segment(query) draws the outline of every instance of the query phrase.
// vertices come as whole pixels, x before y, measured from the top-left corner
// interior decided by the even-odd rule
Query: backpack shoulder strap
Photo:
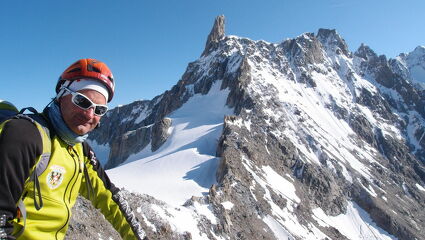
[[[37,177],[41,175],[46,169],[50,160],[51,152],[51,141],[49,129],[43,126],[37,122],[34,123],[37,127],[40,133],[42,140],[43,148],[43,152],[37,160],[35,171],[35,174]]]
[[[35,124],[40,133],[42,139],[42,143],[43,147],[42,153],[36,161],[36,165],[34,171],[35,173],[31,175],[30,180],[36,180],[33,178],[40,176],[46,169],[50,160],[51,152],[51,133],[50,129],[49,124],[42,114],[38,113],[34,108],[30,107],[21,110],[14,118],[23,118],[28,120]],[[31,114],[23,114],[27,109],[33,113]]]
[[[29,181],[34,181],[34,205],[37,210],[39,210],[43,207],[43,203],[41,195],[40,185],[38,179],[39,176],[46,170],[50,160],[51,154],[51,136],[49,126],[47,121],[42,114],[38,113],[34,108],[30,107],[29,108],[25,108],[20,111],[14,118],[19,118],[26,119],[32,122],[36,126],[40,133],[42,140],[42,147],[43,145],[42,154],[38,158],[35,165],[31,171]],[[31,114],[23,114],[27,109],[33,113]]]

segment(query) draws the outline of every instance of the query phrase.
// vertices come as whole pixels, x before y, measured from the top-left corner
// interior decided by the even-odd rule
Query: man
[[[63,239],[66,233],[71,215],[71,209],[76,201],[78,194],[90,199],[94,206],[99,209],[124,239],[143,239],[145,235],[134,215],[121,195],[119,190],[111,182],[99,163],[89,145],[84,142],[88,133],[98,126],[101,118],[108,110],[106,103],[112,100],[114,93],[114,80],[110,69],[103,63],[94,59],[81,59],[66,69],[57,82],[56,90],[57,96],[44,110],[40,118],[33,118],[39,122],[43,122],[50,133],[50,146],[46,146],[51,152],[44,167],[40,163],[45,147],[44,134],[30,119],[21,118],[8,120],[0,125],[0,239]],[[41,168],[46,169],[41,173],[35,173]]]

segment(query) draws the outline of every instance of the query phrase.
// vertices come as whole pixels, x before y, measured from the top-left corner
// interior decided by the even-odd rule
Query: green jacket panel
[[[37,211],[34,206],[34,182],[27,180],[25,186],[23,194],[24,198],[24,203],[27,214],[25,232],[17,239],[63,239],[66,233],[71,215],[71,209],[75,203],[77,198],[82,179],[82,168],[83,158],[82,145],[78,144],[73,147],[69,147],[62,141],[55,136],[52,140],[52,149],[50,161],[45,171],[39,177],[42,198],[44,205],[41,209]],[[20,224],[24,225],[21,220]]]

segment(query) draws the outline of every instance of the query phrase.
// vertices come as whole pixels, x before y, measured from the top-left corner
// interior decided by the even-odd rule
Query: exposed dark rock
[[[379,58],[378,57],[376,53],[368,46],[362,43],[361,45],[355,53],[355,56],[357,56],[369,62],[370,61],[376,61],[375,59]]]
[[[354,132],[355,132],[364,140],[369,144],[373,146],[376,146],[375,137],[373,127],[371,124],[364,116],[356,114],[352,114],[354,115],[351,115],[351,120],[350,118],[349,123]]]
[[[90,133],[90,139],[95,139],[97,143],[102,145],[110,143],[110,139],[114,139],[115,137],[119,137],[126,133],[140,115],[144,114],[144,110],[149,108],[151,101],[145,100],[140,100],[127,105],[120,106],[108,111],[106,115],[102,117],[100,127],[96,129]]]
[[[302,72],[300,77],[299,80],[300,83],[305,83],[309,86],[314,88],[315,87],[317,86],[314,80],[311,76],[310,74],[303,72]]]
[[[217,47],[218,43],[225,35],[225,19],[224,15],[223,15],[216,17],[213,27],[208,37],[204,51],[201,56],[204,56],[210,52],[212,48],[213,49]]]
[[[242,86],[246,86],[251,83],[250,73],[250,68],[246,58],[243,58],[241,65],[238,71],[236,76],[227,76],[224,80],[221,89],[227,88],[231,89],[231,90],[228,96],[226,104],[230,107],[234,108],[236,115],[240,113],[241,109],[245,108],[246,109],[252,109],[254,104],[248,93],[244,90],[246,89]]]
[[[100,238],[105,239],[112,239],[117,240],[122,239],[117,232],[108,221],[106,221],[100,211],[94,208],[91,202],[80,196],[77,201],[72,210],[73,214],[69,226],[69,228],[66,234],[65,239],[70,240],[87,239],[92,240],[96,240]]]
[[[370,214],[371,217],[378,225],[389,233],[401,239],[420,239],[420,235],[417,234],[418,230],[410,224],[407,220],[391,211],[388,211],[388,209],[383,207],[385,205],[380,199],[374,198],[362,188],[360,186],[357,191],[353,191],[353,197],[357,204]],[[393,198],[388,200],[388,205],[397,204],[397,199]]]
[[[324,58],[323,56],[321,44],[318,40],[313,33],[306,33],[295,39],[286,40],[281,44],[288,57],[292,58],[296,62],[298,66],[304,66],[310,64],[317,64],[323,62]]]
[[[152,128],[151,143],[151,148],[152,152],[156,151],[167,139],[169,135],[168,132],[169,127],[170,127],[172,122],[170,118],[165,118],[160,121],[154,124]]]
[[[340,35],[337,33],[335,29],[329,30],[331,29],[326,29],[320,28],[318,31],[317,38],[322,44],[322,45],[326,47],[328,46],[332,48],[330,50],[334,51],[337,54],[343,54],[348,57],[350,56],[350,52],[346,43],[344,39],[342,39]]]
[[[151,137],[151,127],[140,127],[140,128],[130,131],[126,133],[119,138],[115,138],[110,147],[109,161],[106,163],[105,168],[106,169],[112,168],[117,166],[124,162],[131,154],[140,151],[150,143]]]
[[[368,107],[369,108],[374,112],[376,112],[380,114],[380,116],[386,119],[395,121],[395,117],[393,115],[390,107],[383,97],[378,94],[371,93],[370,91],[364,88],[362,88],[357,100],[358,103]]]
[[[326,214],[333,216],[346,212],[346,200],[343,189],[344,185],[343,182],[337,179],[334,179],[331,173],[324,170],[315,168],[307,165],[308,166],[304,166],[304,172],[301,181],[303,182],[305,189],[306,197],[310,200],[313,205],[318,206],[324,210]]]
[[[123,135],[122,135],[120,139],[115,139],[110,146],[111,149],[110,152],[109,160],[105,166],[106,169],[112,168],[122,163],[133,153],[139,152],[143,149],[151,142],[151,150],[155,151],[167,140],[168,136],[167,130],[171,125],[171,119],[165,118],[149,126],[144,126],[134,130],[129,131]]]
[[[376,140],[379,148],[382,152],[381,153],[385,156],[391,161],[394,161],[395,166],[399,164],[397,163],[400,159],[404,159],[409,155],[409,151],[407,147],[402,143],[388,135],[384,135],[381,129],[377,129],[376,134]]]
[[[392,99],[392,96],[388,95],[384,95],[384,97],[388,98],[388,102],[395,108],[401,111],[407,111],[404,107],[406,104],[419,113],[424,117],[425,115],[425,99],[423,95],[420,94],[421,90],[415,88],[408,79],[408,74],[403,70],[398,61],[393,59],[387,60],[384,55],[378,56],[368,47],[362,44],[355,54],[357,56],[365,61],[360,65],[362,72],[371,74],[375,79],[376,82],[389,89],[393,89],[399,93],[403,99],[404,103],[400,103],[398,99]]]

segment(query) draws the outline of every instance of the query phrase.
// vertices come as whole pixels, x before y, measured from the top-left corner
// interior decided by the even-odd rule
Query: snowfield
[[[152,154],[149,146],[143,151],[129,157],[127,161],[121,166],[107,171],[110,178],[118,187],[124,187],[129,190],[150,195],[176,206],[181,205],[193,196],[202,196],[207,193],[212,184],[216,183],[215,174],[219,160],[215,156],[218,139],[221,135],[224,116],[233,114],[233,110],[225,106],[228,90],[220,91],[221,81],[216,81],[208,94],[203,96],[199,94],[195,95],[179,109],[170,115],[172,122],[170,135],[166,143]]]

